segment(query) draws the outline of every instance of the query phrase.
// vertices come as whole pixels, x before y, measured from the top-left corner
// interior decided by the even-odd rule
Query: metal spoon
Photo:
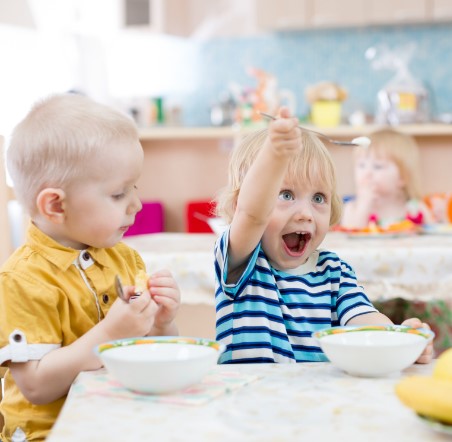
[[[360,145],[365,146],[370,144],[370,139],[367,143],[368,137],[360,137],[359,136],[360,140],[356,139],[349,141],[341,141],[333,139],[329,137],[322,133],[306,128],[302,126],[297,126],[301,129],[305,131],[311,132],[333,144],[347,146],[355,146]],[[262,112],[260,112],[261,115],[270,119],[274,120],[278,119],[276,117]]]
[[[121,280],[118,274],[115,277],[115,287],[118,297],[122,299],[123,301],[127,303],[135,299],[140,296],[143,292],[137,292],[128,299],[125,295],[125,294]]]
[[[116,275],[115,278],[115,286],[116,292],[119,298],[123,300],[124,302],[128,303],[128,300],[125,295],[122,283],[120,278],[119,275]]]

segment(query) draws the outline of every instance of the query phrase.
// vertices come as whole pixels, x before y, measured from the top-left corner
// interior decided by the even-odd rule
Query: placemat
[[[249,383],[259,379],[259,376],[226,371],[211,373],[205,376],[201,382],[181,391],[169,394],[161,394],[159,395],[147,394],[131,391],[125,387],[110,374],[106,370],[103,374],[81,373],[79,377],[72,387],[73,391],[71,393],[78,396],[87,397],[94,395],[100,395],[120,398],[132,400],[169,403],[183,405],[200,405],[208,402],[221,395],[238,389]]]

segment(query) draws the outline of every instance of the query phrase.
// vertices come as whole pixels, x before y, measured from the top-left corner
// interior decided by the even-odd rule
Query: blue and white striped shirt
[[[313,361],[327,361],[326,357],[312,337],[313,332],[326,327],[344,325],[352,318],[359,315],[376,311],[357,282],[353,269],[333,252],[319,250],[312,254],[307,263],[297,269],[297,274],[277,270],[271,266],[260,244],[256,248],[239,280],[234,284],[226,284],[228,268],[227,259],[229,231],[225,231],[217,241],[215,248],[216,298],[216,339],[227,346],[220,359],[220,363],[245,363],[268,362],[289,363]]]

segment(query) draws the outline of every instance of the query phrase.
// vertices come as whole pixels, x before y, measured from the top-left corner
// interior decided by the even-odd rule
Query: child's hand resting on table
[[[434,353],[433,346],[433,341],[430,341],[426,347],[423,352],[417,360],[416,363],[425,364],[429,363],[432,361]],[[430,330],[430,327],[427,323],[423,323],[420,319],[416,318],[409,318],[402,322],[401,326],[402,325],[415,328],[424,328]]]

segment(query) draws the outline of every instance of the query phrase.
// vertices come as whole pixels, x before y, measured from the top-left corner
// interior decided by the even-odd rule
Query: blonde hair
[[[138,142],[138,132],[133,120],[124,114],[109,107],[98,103],[84,96],[75,94],[60,94],[51,96],[35,104],[23,120],[17,125],[12,133],[7,151],[7,168],[13,181],[16,197],[32,217],[36,210],[36,198],[40,191],[47,187],[61,187],[83,178],[88,165],[103,155],[107,155],[110,144]]]
[[[330,225],[336,224],[341,219],[342,201],[337,193],[335,168],[329,152],[320,140],[315,135],[302,130],[302,147],[297,153],[289,165],[287,173],[289,179],[311,182],[323,182],[332,191]],[[230,223],[233,217],[240,189],[245,176],[263,145],[268,133],[267,129],[251,133],[239,144],[232,151],[228,172],[228,184],[219,194],[216,200],[216,214],[224,218],[226,222]]]
[[[399,132],[393,129],[382,129],[374,132],[369,135],[371,142],[370,146],[366,148],[358,146],[355,151],[355,156],[359,156],[368,153],[374,153],[377,157],[389,159],[397,165],[401,177],[405,183],[406,194],[408,199],[421,199],[422,197],[420,178],[420,157],[418,144],[412,136]]]

